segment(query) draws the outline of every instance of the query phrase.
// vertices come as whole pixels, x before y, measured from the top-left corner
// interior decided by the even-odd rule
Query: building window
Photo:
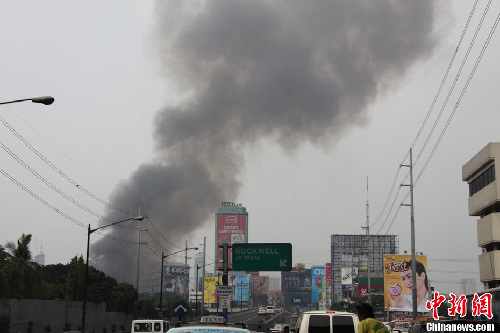
[[[494,165],[493,165],[484,171],[471,182],[469,184],[469,196],[472,196],[494,181],[495,181],[495,172]]]

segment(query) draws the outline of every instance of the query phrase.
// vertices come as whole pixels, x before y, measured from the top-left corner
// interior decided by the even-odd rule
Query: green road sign
[[[237,271],[291,271],[292,267],[292,245],[289,243],[236,243],[232,245],[232,270]]]

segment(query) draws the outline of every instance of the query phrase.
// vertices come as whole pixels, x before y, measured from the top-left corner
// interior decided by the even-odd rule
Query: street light
[[[17,103],[25,101],[31,101],[34,103],[40,103],[45,105],[49,105],[53,103],[55,99],[53,97],[49,96],[40,96],[42,97],[37,97],[24,99],[16,100],[5,102],[0,102],[0,105],[5,104]]]
[[[124,222],[132,220],[138,221],[142,221],[147,216],[138,216],[119,221],[106,225],[97,228],[91,229],[90,225],[89,223],[88,230],[87,245],[86,262],[85,271],[84,294],[83,306],[82,319],[82,332],[85,333],[85,324],[86,310],[87,296],[88,276],[88,272],[89,266],[88,262],[89,256],[89,249],[90,235],[94,232],[101,229]]]
[[[162,312],[163,291],[163,274],[164,276],[163,269],[163,263],[165,258],[172,255],[177,254],[184,251],[191,250],[198,250],[198,247],[193,247],[189,248],[185,247],[187,248],[165,255],[164,255],[162,251],[161,265],[161,269],[160,288],[160,312]]]

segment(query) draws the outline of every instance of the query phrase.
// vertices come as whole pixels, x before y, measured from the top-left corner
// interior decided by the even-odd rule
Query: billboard
[[[249,301],[249,283],[250,279],[248,274],[236,274],[230,273],[228,284],[234,286],[234,293],[232,299],[234,301]]]
[[[343,286],[357,284],[358,278],[358,268],[356,267],[352,267],[348,268],[341,268],[341,283]]]
[[[312,302],[317,303],[318,303],[321,298],[322,293],[324,292],[325,280],[326,275],[325,272],[326,271],[325,266],[312,266],[311,268],[312,286]]]
[[[164,291],[179,294],[187,292],[187,286],[185,281],[189,281],[189,267],[182,264],[167,264],[164,268],[163,276],[164,286]]]
[[[269,290],[269,277],[267,276],[253,276],[252,290],[252,294],[267,294]]]
[[[281,286],[282,288],[282,292],[287,293],[296,293],[302,291],[310,291],[312,286],[311,281],[311,269],[303,269],[301,270],[294,270],[287,272],[282,272],[281,279],[282,277],[282,282]]]
[[[225,243],[229,245],[237,243],[246,243],[247,241],[248,228],[247,221],[247,215],[221,215],[216,215],[216,235],[217,243],[216,245],[217,261],[219,264],[219,269],[222,269],[222,263],[219,261],[223,259],[222,254],[222,248],[217,247]],[[231,267],[231,262],[232,256],[231,247],[228,250],[228,267]]]
[[[222,285],[222,277],[213,276],[211,277],[205,277],[204,284],[204,302],[207,303],[217,303],[216,289],[216,285],[218,284]]]
[[[412,311],[412,270],[411,255],[384,255],[384,301],[386,306],[392,311]],[[425,308],[428,297],[427,257],[427,256],[418,255],[416,258],[416,280],[417,300],[418,304],[417,309],[418,312],[425,312],[430,311]]]
[[[332,282],[332,264],[330,263],[326,263],[326,284],[330,286],[331,286]]]

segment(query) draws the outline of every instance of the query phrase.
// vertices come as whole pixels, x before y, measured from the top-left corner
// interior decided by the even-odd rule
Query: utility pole
[[[366,229],[367,243],[367,252],[366,250],[367,258],[367,280],[368,284],[367,289],[368,302],[371,304],[371,291],[370,270],[370,236],[369,215],[369,210],[368,189],[368,176],[367,179],[367,191],[366,212],[366,227],[362,227],[362,229]]]
[[[189,296],[188,283],[187,279],[188,273],[187,275],[188,271],[187,258],[188,260],[187,253],[188,248],[187,241],[186,239],[185,252],[185,262],[184,281],[184,297],[185,297],[187,301],[189,301],[189,297],[190,296],[186,297],[186,292]]]
[[[206,262],[205,264],[206,252],[206,237],[204,237],[203,250],[203,258],[202,277],[202,295],[201,310],[201,314],[203,317],[204,309],[204,290],[205,272],[205,268]]]
[[[415,239],[415,227],[414,210],[414,206],[413,187],[414,189],[413,180],[413,173],[412,152],[412,148],[410,148],[410,165],[400,165],[410,168],[410,185],[402,184],[402,186],[410,186],[410,197],[411,217],[411,259],[412,263],[411,267],[412,271],[412,301],[413,319],[415,320],[417,316],[417,309],[418,307],[417,300],[416,267]],[[409,206],[406,204],[401,204],[404,206]]]

